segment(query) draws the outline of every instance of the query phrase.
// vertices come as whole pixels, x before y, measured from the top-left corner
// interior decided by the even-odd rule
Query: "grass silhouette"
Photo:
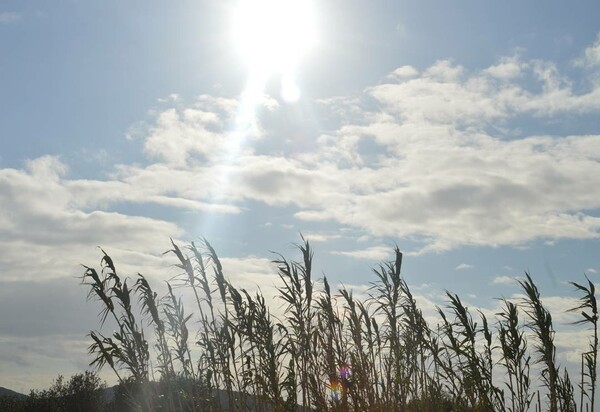
[[[132,286],[118,274],[112,259],[103,251],[100,271],[86,266],[82,280],[90,295],[101,303],[100,323],[111,317],[118,327],[111,336],[92,330],[89,351],[94,357],[92,366],[112,368],[133,409],[139,410],[190,411],[250,410],[265,411],[315,410],[324,411],[495,411],[523,412],[528,410],[571,411],[594,409],[598,344],[597,327],[598,314],[594,285],[571,284],[583,295],[573,311],[581,311],[580,323],[593,327],[589,350],[583,353],[579,401],[567,371],[557,364],[552,316],[544,306],[531,275],[518,282],[525,296],[518,302],[502,299],[503,308],[492,320],[479,311],[472,314],[458,295],[447,292],[447,306],[437,308],[440,319],[437,325],[429,325],[401,274],[402,253],[395,247],[395,258],[374,268],[375,279],[366,298],[358,299],[345,287],[334,293],[326,277],[317,284],[312,277],[313,252],[309,242],[302,239],[299,262],[278,255],[273,262],[279,276],[278,293],[284,314],[276,318],[262,293],[238,288],[229,281],[217,254],[207,241],[181,248],[172,241],[172,251],[181,274],[168,283],[168,294],[160,298],[143,275],[139,275]],[[193,309],[187,308],[174,291],[174,284],[193,292]],[[533,367],[541,369],[541,385],[533,385]],[[150,375],[151,365],[158,376]]]

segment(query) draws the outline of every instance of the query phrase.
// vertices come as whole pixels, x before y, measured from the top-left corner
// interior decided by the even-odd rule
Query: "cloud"
[[[178,99],[174,100],[170,99],[162,103],[172,102],[177,105],[157,113],[154,124],[149,127],[144,143],[144,149],[147,155],[172,167],[184,167],[191,160],[213,163],[244,149],[243,144],[248,141],[256,141],[264,136],[257,116],[260,110],[252,111],[245,107],[245,97],[241,96],[241,101],[208,95],[200,95],[191,107],[185,105]],[[261,96],[254,109],[264,109],[267,113],[276,111],[279,107],[279,102],[268,96]],[[146,128],[145,124],[133,127],[128,133],[129,138],[139,135]]]
[[[0,24],[8,24],[16,22],[22,19],[22,15],[20,13],[12,12],[8,12],[4,11],[6,12],[0,12]]]
[[[474,266],[470,264],[465,263],[461,263],[455,267],[455,270],[463,270],[470,269],[474,268]]]
[[[137,179],[137,182],[114,180],[110,181],[88,180],[69,180],[63,184],[74,196],[73,203],[82,208],[102,208],[125,202],[141,204],[153,204],[165,206],[177,209],[182,209],[231,214],[241,213],[241,208],[233,205],[202,201],[199,188],[193,183],[205,180],[193,173],[181,172],[174,170],[166,170],[162,173],[156,169],[151,179]],[[170,190],[165,181],[160,179],[169,177],[190,178],[187,184],[182,180],[179,185],[173,185],[180,187],[181,191],[177,196],[169,195]]]
[[[10,281],[0,280],[0,309],[5,315],[12,312],[13,316],[3,316],[0,320],[0,336],[7,336],[28,338],[35,337],[44,337],[52,335],[72,335],[80,333],[83,338],[87,328],[97,322],[94,309],[86,306],[86,288],[80,285],[80,281],[74,276],[50,280],[41,279],[36,282],[18,280]]]
[[[560,74],[554,63],[543,61],[522,62],[515,57],[504,60],[499,64],[480,71],[471,73],[447,60],[437,62],[423,73],[421,77],[398,83],[387,82],[368,89],[368,93],[384,106],[384,114],[391,115],[396,123],[410,122],[424,126],[443,125],[451,125],[455,128],[478,126],[482,128],[493,122],[505,122],[514,116],[526,114],[545,117],[558,114],[575,113],[588,113],[596,111],[600,108],[597,98],[600,94],[600,89],[596,88],[577,94],[573,91],[571,82]],[[533,77],[542,88],[542,92],[533,92],[526,87],[519,77],[526,74]]]
[[[498,284],[503,285],[510,285],[512,286],[517,285],[517,278],[509,276],[498,276],[493,278],[492,283],[498,285]]]
[[[585,67],[595,67],[600,66],[600,35],[599,33],[594,44],[586,48],[581,56],[574,62],[576,66]]]
[[[554,326],[558,329],[563,329],[571,325],[581,317],[579,312],[571,312],[568,310],[580,305],[576,298],[572,297],[546,296],[543,299],[543,303],[546,308],[552,315]]]
[[[600,186],[600,134],[564,135],[520,134],[511,121],[526,118],[537,124],[600,111],[600,87],[573,92],[571,79],[565,78],[552,62],[522,61],[520,57],[508,57],[488,68],[472,72],[450,61],[440,61],[421,71],[404,65],[380,84],[366,89],[362,96],[321,101],[320,111],[334,111],[338,125],[322,135],[305,135],[297,142],[293,140],[294,124],[268,123],[269,110],[278,110],[278,102],[266,96],[261,100],[259,113],[249,116],[237,137],[230,130],[239,118],[239,100],[203,95],[187,105],[181,98],[164,101],[169,106],[148,120],[141,137],[148,160],[145,164],[119,164],[105,180],[70,179],[68,167],[56,157],[44,156],[27,162],[24,169],[0,169],[0,244],[6,252],[0,259],[7,279],[19,277],[27,266],[20,250],[36,255],[42,269],[27,269],[27,278],[63,276],[65,267],[76,268],[81,259],[94,256],[96,245],[112,245],[131,268],[143,259],[128,252],[143,249],[151,259],[167,248],[166,238],[185,236],[184,230],[169,220],[116,212],[122,203],[155,204],[168,208],[223,213],[243,213],[249,207],[285,207],[290,226],[300,227],[312,221],[333,223],[358,230],[363,236],[408,239],[420,245],[420,252],[448,250],[462,245],[517,246],[539,239],[594,239],[600,236],[600,199],[590,187]],[[378,246],[336,254],[378,260],[389,257],[389,248]],[[53,245],[60,244],[69,264],[60,263]],[[330,235],[313,231],[313,241],[326,240]],[[536,79],[531,85],[523,79]]]
[[[303,232],[302,234],[305,239],[311,242],[328,242],[328,241],[341,238],[341,235],[337,234],[331,234],[320,232]]]
[[[420,72],[408,65],[398,68],[380,84],[366,89],[362,96],[324,99],[319,109],[338,126],[320,135],[302,137],[301,145],[293,140],[296,124],[269,122],[268,109],[255,117],[240,147],[230,146],[232,136],[227,125],[240,116],[235,112],[241,107],[236,100],[205,96],[187,106],[179,100],[150,120],[144,146],[152,162],[146,165],[119,165],[109,182],[69,181],[74,190],[87,192],[87,208],[110,201],[110,192],[118,192],[117,199],[226,213],[242,213],[249,204],[289,208],[295,219],[307,222],[331,222],[356,229],[367,236],[411,239],[421,245],[420,253],[449,250],[462,245],[523,246],[535,240],[592,239],[600,237],[600,199],[588,188],[600,185],[600,135],[594,133],[553,135],[523,132],[518,125],[525,122],[545,130],[564,115],[570,118],[600,112],[600,86],[573,89],[574,80],[563,76],[553,62],[528,60],[516,55],[499,59],[498,64],[479,70],[469,70],[449,60],[439,61]],[[276,109],[277,103],[266,97],[259,107]]]
[[[270,301],[274,301],[278,293],[276,288],[281,285],[274,266],[271,259],[255,256],[247,256],[245,257],[225,257],[221,259],[226,276],[236,288],[242,288],[251,292],[260,290],[263,295]],[[279,305],[275,304],[273,310],[280,314],[276,309]]]
[[[384,114],[393,116],[388,119],[394,121],[398,126],[403,122],[423,122],[436,124],[471,123],[478,123],[482,121],[506,117],[506,108],[503,101],[489,92],[494,86],[483,79],[474,78],[463,80],[464,71],[462,67],[453,65],[450,61],[439,61],[425,71],[421,77],[398,83],[384,83],[368,89],[368,93],[385,107]]]
[[[146,153],[171,165],[184,165],[191,153],[206,154],[210,154],[220,149],[225,143],[218,131],[222,126],[222,119],[214,113],[191,108],[187,108],[180,111],[169,109],[158,115],[155,126],[151,128],[150,135],[146,138],[144,146]]]
[[[379,261],[384,260],[388,258],[392,255],[392,248],[384,246],[375,246],[367,248],[349,251],[332,251],[331,254],[344,256],[348,256],[357,259],[372,260]]]
[[[511,57],[506,57],[502,58],[498,64],[491,66],[484,70],[483,72],[495,78],[503,80],[510,80],[520,76],[527,67],[527,65],[522,63],[516,55]]]
[[[416,77],[419,73],[417,69],[411,66],[407,65],[398,68],[391,72],[388,76],[389,79],[395,79],[402,80],[410,78]]]
[[[598,272],[599,271],[594,268],[587,268],[585,271],[585,272],[593,274],[597,274]]]
[[[110,246],[116,254],[122,257],[125,265],[154,268],[152,255],[159,255],[167,248],[169,237],[179,237],[185,232],[176,225],[162,220],[95,209],[86,211],[77,206],[81,203],[80,194],[71,191],[66,178],[67,168],[57,157],[45,156],[27,162],[26,170],[0,169],[0,246],[4,252],[0,256],[3,280],[23,280],[40,281],[51,278],[61,278],[68,274],[73,277],[81,273],[80,263],[96,259],[98,245]],[[130,250],[144,250],[145,256],[130,254]],[[35,256],[35,264],[32,264],[31,256]]]

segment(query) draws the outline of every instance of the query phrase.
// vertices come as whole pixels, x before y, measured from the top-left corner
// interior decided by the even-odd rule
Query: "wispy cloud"
[[[593,67],[600,66],[600,33],[594,43],[594,44],[586,48],[581,56],[574,62],[576,66],[587,67]]]
[[[455,267],[455,270],[463,270],[470,269],[474,268],[474,266],[470,264],[465,263],[461,263]]]
[[[482,72],[496,78],[509,81],[521,75],[528,66],[527,64],[522,62],[517,56],[503,57],[498,64],[488,67]]]
[[[494,278],[493,278],[492,282],[493,284],[510,285],[517,285],[517,278],[509,276],[498,276]]]
[[[332,251],[331,254],[338,255],[347,256],[358,259],[373,260],[380,261],[390,257],[392,253],[392,248],[383,246],[375,246],[369,248],[347,251]]]
[[[303,235],[306,240],[313,242],[326,242],[332,240],[341,238],[341,235],[332,233],[316,232],[303,232]]]
[[[22,15],[20,13],[12,12],[0,12],[0,24],[7,24],[16,22],[22,19]]]

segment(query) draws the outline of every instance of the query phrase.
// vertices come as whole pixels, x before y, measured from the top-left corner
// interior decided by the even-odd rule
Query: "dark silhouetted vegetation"
[[[73,375],[69,380],[65,380],[63,376],[59,376],[54,382],[49,389],[41,390],[32,390],[28,396],[20,395],[21,396],[10,395],[0,397],[0,410],[17,412],[26,411],[51,412],[98,412],[107,410],[107,403],[105,397],[105,392],[106,386],[94,372],[86,371],[87,372]]]
[[[518,303],[503,299],[502,311],[491,321],[481,311],[471,312],[457,295],[447,292],[447,307],[438,308],[439,324],[429,325],[401,274],[402,254],[396,247],[394,260],[374,268],[375,278],[367,295],[359,298],[345,288],[333,292],[326,276],[318,284],[312,277],[313,251],[307,241],[298,246],[302,259],[293,262],[280,255],[274,262],[279,278],[278,292],[284,315],[274,316],[262,293],[237,288],[229,281],[214,248],[205,240],[200,246],[192,242],[185,250],[172,243],[180,274],[168,283],[168,294],[160,298],[141,274],[130,287],[129,280],[118,275],[112,259],[104,252],[100,271],[87,267],[82,281],[102,304],[101,322],[112,317],[119,329],[110,336],[91,331],[90,353],[94,356],[93,365],[112,368],[132,406],[142,410],[196,411],[205,410],[248,410],[251,401],[253,410],[289,411],[297,407],[327,411],[524,411],[528,410],[571,411],[594,408],[598,343],[597,332],[597,310],[593,284],[573,286],[584,294],[575,310],[582,311],[581,323],[590,325],[594,331],[588,352],[583,352],[579,401],[567,371],[557,363],[552,316],[543,304],[538,290],[529,273],[520,283],[524,296]],[[174,286],[190,289],[194,302],[192,312],[174,292]],[[149,385],[150,360],[154,359],[159,385]],[[144,334],[153,331],[153,349]],[[532,370],[540,371],[541,380],[533,380]]]
[[[598,339],[598,311],[593,283],[571,283],[582,296],[572,310],[582,315],[577,323],[590,327],[590,347],[581,354],[581,373],[575,386],[565,368],[557,363],[554,324],[529,273],[519,283],[524,296],[519,300],[502,299],[500,312],[491,320],[483,312],[470,310],[458,295],[446,291],[447,305],[437,308],[438,321],[434,326],[427,322],[401,272],[403,254],[396,247],[395,258],[374,268],[374,282],[361,297],[343,287],[334,291],[325,275],[318,283],[313,277],[313,252],[307,240],[297,246],[301,256],[297,262],[278,255],[273,263],[279,277],[278,301],[268,303],[262,293],[235,287],[229,280],[214,249],[207,241],[182,248],[171,242],[179,274],[167,283],[166,294],[160,297],[143,275],[130,279],[119,274],[111,257],[103,251],[100,270],[87,266],[81,282],[89,289],[89,297],[101,302],[100,323],[111,322],[112,334],[90,331],[91,366],[111,369],[120,383],[107,391],[91,371],[67,381],[60,377],[48,391],[33,391],[27,399],[4,398],[1,410],[104,411],[282,411],[305,410],[330,411],[510,411],[593,411],[595,404]],[[185,302],[175,291],[181,291],[192,297]],[[279,317],[270,310],[277,307]]]

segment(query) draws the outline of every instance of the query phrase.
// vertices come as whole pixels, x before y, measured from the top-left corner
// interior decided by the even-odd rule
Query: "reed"
[[[592,330],[592,334],[589,345],[589,350],[582,354],[582,367],[581,369],[582,379],[580,383],[581,397],[580,405],[583,409],[583,397],[585,396],[589,403],[589,410],[594,411],[597,374],[598,340],[598,310],[597,301],[595,295],[595,286],[586,276],[587,286],[572,282],[571,283],[577,291],[583,294],[579,301],[579,305],[571,309],[572,312],[580,312],[582,318],[576,324],[588,325]]]
[[[179,273],[166,283],[166,294],[160,297],[143,275],[137,275],[132,288],[129,279],[118,275],[112,259],[103,251],[100,271],[86,266],[82,280],[92,298],[100,302],[100,328],[108,321],[117,326],[113,335],[90,331],[92,367],[111,367],[128,396],[133,410],[196,411],[289,411],[293,410],[344,411],[497,411],[524,412],[530,410],[569,411],[594,409],[598,342],[598,313],[593,283],[572,285],[583,295],[574,310],[582,313],[578,324],[588,325],[592,331],[589,348],[582,355],[579,405],[567,370],[557,365],[552,316],[542,303],[539,290],[529,274],[519,284],[526,295],[518,305],[505,299],[495,319],[489,319],[480,310],[471,311],[457,294],[446,292],[447,306],[437,309],[439,323],[429,325],[401,272],[403,255],[396,246],[394,259],[375,268],[375,279],[363,299],[344,287],[334,290],[325,275],[320,281],[313,280],[313,249],[305,239],[297,247],[301,259],[291,260],[279,254],[273,262],[278,280],[278,301],[268,302],[260,290],[252,291],[236,288],[228,278],[214,248],[205,240],[182,249],[172,241],[172,250]],[[536,388],[531,372],[534,362],[540,366],[542,388]],[[192,301],[187,303],[177,293],[180,287],[191,291]],[[271,304],[282,310],[282,316],[274,316]],[[547,394],[547,404],[541,403],[541,394]],[[533,333],[529,345],[526,329]],[[503,371],[506,379],[498,380]]]

